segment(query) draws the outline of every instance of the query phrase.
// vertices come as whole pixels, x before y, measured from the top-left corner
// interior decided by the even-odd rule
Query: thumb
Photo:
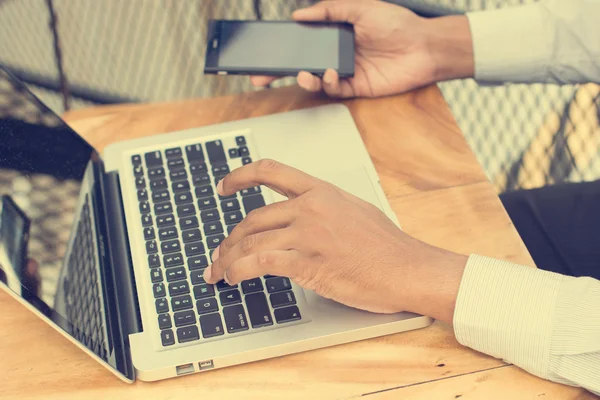
[[[297,21],[322,21],[345,22],[353,23],[357,20],[363,9],[364,4],[370,1],[350,1],[328,0],[324,0],[310,7],[294,11],[292,15],[293,19]]]

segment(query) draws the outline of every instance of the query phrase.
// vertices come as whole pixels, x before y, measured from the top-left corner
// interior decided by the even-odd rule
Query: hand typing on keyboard
[[[223,178],[217,187],[218,194],[226,196],[249,187],[264,185],[286,196],[289,200],[272,204],[252,211],[214,251],[212,265],[205,270],[204,279],[211,284],[224,279],[230,285],[265,275],[278,275],[288,277],[301,286],[346,305],[373,312],[390,313],[409,311],[428,315],[450,322],[461,277],[467,258],[426,244],[404,233],[376,207],[332,185],[290,167],[271,160],[262,160],[238,168]]]

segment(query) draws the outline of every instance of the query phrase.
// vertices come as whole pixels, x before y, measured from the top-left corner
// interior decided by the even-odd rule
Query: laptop
[[[250,187],[224,199],[216,193],[216,183],[231,170],[261,158],[273,158],[328,181],[377,206],[397,224],[396,218],[386,199],[375,170],[347,107],[339,104],[329,105],[119,142],[106,147],[102,156],[42,103],[5,69],[0,67],[0,194],[10,199],[11,215],[19,216],[29,229],[3,230],[3,238],[13,237],[10,248],[26,250],[19,263],[27,274],[13,273],[11,265],[0,265],[3,289],[125,382],[154,381],[425,327],[433,321],[429,317],[408,313],[385,315],[356,310],[304,290],[285,276],[261,276],[231,287],[223,281],[210,286],[201,278],[213,251],[251,210],[285,199],[265,187]],[[3,259],[15,260],[15,255],[8,253]]]

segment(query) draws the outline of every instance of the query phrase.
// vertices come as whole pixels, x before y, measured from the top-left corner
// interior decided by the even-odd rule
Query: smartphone
[[[354,73],[354,30],[352,25],[347,23],[317,22],[272,21],[209,20],[208,38],[204,73],[212,74],[270,75],[275,76],[294,76],[301,71],[307,71],[321,77],[327,68],[334,68],[342,78],[352,77]]]

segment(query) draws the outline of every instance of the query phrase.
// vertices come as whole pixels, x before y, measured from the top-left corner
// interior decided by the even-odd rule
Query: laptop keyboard
[[[224,280],[212,286],[203,281],[203,273],[214,250],[249,212],[266,205],[260,187],[252,187],[230,196],[222,197],[216,193],[216,185],[230,170],[229,164],[234,160],[244,165],[252,162],[245,136],[236,136],[234,145],[226,150],[221,140],[176,147],[133,155],[131,160],[140,212],[150,277],[162,346],[168,346],[237,333],[300,320],[301,315],[288,277],[266,276],[245,281],[231,287]]]
[[[95,258],[93,232],[88,195],[86,195],[84,204],[82,208],[74,240],[68,262],[68,272],[69,280],[64,283],[63,291],[67,304],[67,317],[73,328],[73,336],[79,341],[105,360],[108,353],[104,346],[106,342],[104,332],[101,299],[98,288],[98,277]]]

